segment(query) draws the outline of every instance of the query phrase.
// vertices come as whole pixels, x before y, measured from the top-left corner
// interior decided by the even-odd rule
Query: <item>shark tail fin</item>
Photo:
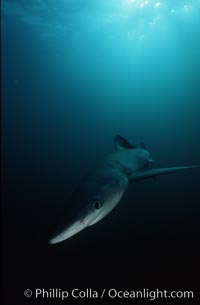
[[[129,182],[141,181],[142,180],[163,175],[172,173],[183,170],[190,169],[197,167],[198,166],[182,166],[178,167],[173,167],[165,168],[151,169],[143,171],[133,173],[129,179]]]

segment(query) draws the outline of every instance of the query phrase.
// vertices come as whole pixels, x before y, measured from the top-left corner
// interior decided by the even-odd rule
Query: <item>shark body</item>
[[[151,165],[153,161],[148,150],[145,147],[143,143],[138,147],[132,145],[124,138],[118,135],[114,139],[115,148],[115,152],[107,156],[93,173],[83,180],[80,186],[74,194],[74,201],[81,200],[81,206],[77,209],[76,214],[69,225],[65,226],[54,236],[50,239],[49,244],[55,244],[61,242],[71,237],[84,229],[97,223],[109,213],[112,211],[115,206],[119,203],[129,184],[133,182],[143,180],[149,178],[171,173],[178,171],[194,168],[196,166],[184,166],[164,168],[152,168]]]

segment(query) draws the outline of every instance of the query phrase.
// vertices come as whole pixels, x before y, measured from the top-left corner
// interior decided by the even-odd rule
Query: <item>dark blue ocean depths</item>
[[[126,288],[145,287],[157,287],[190,288],[195,286],[194,275],[198,273],[200,224],[199,168],[131,185],[121,202],[109,215],[96,225],[90,227],[63,243],[49,246],[48,240],[55,231],[63,214],[69,210],[71,193],[101,157],[114,150],[113,137],[119,133],[137,146],[142,140],[148,148],[158,167],[200,164],[200,0],[157,1],[119,0],[1,0],[2,46],[2,85],[3,203],[4,280],[7,291],[11,285],[14,293],[6,299],[6,304],[28,304],[23,295],[23,290],[30,287],[63,288],[76,287],[110,287],[117,286]]]

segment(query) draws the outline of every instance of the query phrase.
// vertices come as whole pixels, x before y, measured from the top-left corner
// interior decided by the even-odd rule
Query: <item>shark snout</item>
[[[64,226],[63,228],[58,231],[58,233],[53,236],[49,241],[50,244],[55,244],[63,241],[69,238],[78,233],[84,229],[88,226],[89,226],[92,221],[94,221],[94,214],[90,211],[86,209],[85,211],[84,211],[75,218],[73,222],[71,222],[68,226]]]
[[[83,219],[75,222],[67,227],[63,229],[50,239],[49,242],[51,244],[55,244],[63,241],[71,237],[81,231],[86,227],[86,221]]]

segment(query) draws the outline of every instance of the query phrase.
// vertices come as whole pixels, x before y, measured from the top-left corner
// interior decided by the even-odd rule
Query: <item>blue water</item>
[[[136,145],[143,141],[150,151],[158,166],[189,165],[200,164],[200,143],[199,139],[200,121],[200,0],[177,1],[101,0],[2,0],[1,28],[2,40],[2,94],[3,192],[4,202],[3,209],[4,275],[6,291],[12,286],[13,296],[7,296],[5,304],[28,304],[23,295],[23,289],[31,287],[105,287],[119,286],[124,288],[147,287],[172,287],[176,289],[195,287],[195,276],[198,272],[200,250],[199,205],[199,169],[139,183],[132,186],[116,209],[108,216],[95,226],[89,228],[62,244],[53,247],[47,244],[49,236],[53,233],[62,214],[69,206],[70,195],[85,174],[93,168],[93,164],[106,153],[113,151],[113,137],[119,133]]]

